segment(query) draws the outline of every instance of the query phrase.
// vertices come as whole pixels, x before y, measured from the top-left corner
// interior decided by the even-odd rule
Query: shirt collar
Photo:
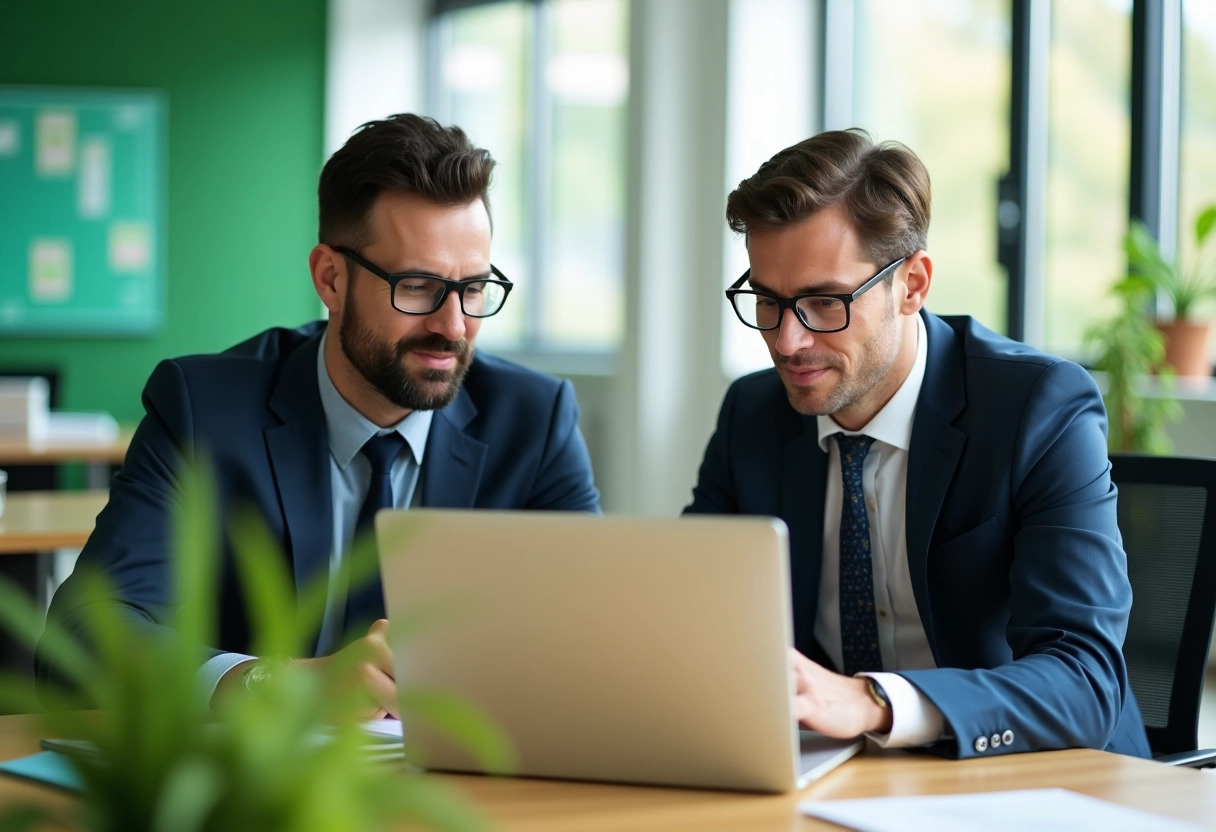
[[[828,451],[828,437],[838,433],[849,435],[866,434],[874,439],[905,451],[909,451],[916,405],[923,382],[927,361],[927,332],[921,315],[917,313],[917,348],[914,363],[903,383],[878,413],[860,431],[848,431],[843,428],[829,415],[817,416],[818,439],[821,450]]]
[[[385,429],[381,429],[361,414],[343,398],[334,385],[326,367],[324,359],[327,331],[322,336],[318,352],[317,373],[321,402],[328,429],[329,443],[332,456],[341,469],[345,470],[367,441],[377,434],[395,431],[403,437],[410,449],[416,463],[421,466],[434,413],[432,410],[415,410],[398,423]]]

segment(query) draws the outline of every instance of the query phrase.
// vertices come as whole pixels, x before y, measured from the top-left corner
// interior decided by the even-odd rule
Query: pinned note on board
[[[154,333],[163,322],[165,290],[165,98],[158,91],[0,86],[0,215],[6,218],[0,225],[0,336],[25,334],[74,335],[137,335]]]

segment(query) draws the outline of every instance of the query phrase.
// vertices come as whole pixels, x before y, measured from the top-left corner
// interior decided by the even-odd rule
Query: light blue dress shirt
[[[324,358],[327,334],[323,334],[318,350],[317,374],[321,403],[327,423],[330,457],[331,489],[333,511],[329,593],[317,648],[317,656],[327,655],[338,647],[344,626],[344,600],[346,588],[340,579],[340,567],[353,538],[359,512],[368,490],[370,481],[370,463],[360,452],[364,444],[376,434],[396,431],[405,439],[408,451],[402,453],[393,464],[390,473],[395,507],[418,505],[421,500],[420,473],[434,411],[413,411],[397,424],[383,429],[376,426],[347,402],[336,389],[325,366]],[[202,689],[209,699],[223,675],[236,665],[257,657],[236,653],[222,653],[207,661],[199,670]]]

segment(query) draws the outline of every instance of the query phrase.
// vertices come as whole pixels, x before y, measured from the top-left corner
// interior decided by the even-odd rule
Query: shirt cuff
[[[199,689],[204,697],[205,702],[210,703],[220,681],[225,674],[234,667],[243,662],[257,660],[255,656],[233,653],[220,653],[204,663],[198,671]]]
[[[872,679],[885,693],[890,704],[892,716],[892,727],[888,734],[867,733],[868,737],[884,748],[918,747],[928,745],[943,737],[944,719],[939,709],[922,693],[906,679],[895,673],[874,672],[856,674]]]

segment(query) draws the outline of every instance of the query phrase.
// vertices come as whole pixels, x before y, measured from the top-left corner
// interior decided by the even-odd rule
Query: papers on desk
[[[396,718],[386,718],[375,720],[369,720],[362,723],[362,727],[365,733],[376,740],[391,743],[400,743],[403,739],[402,723]]]
[[[13,436],[23,438],[39,437],[45,433],[48,413],[49,382],[43,377],[0,378],[0,436]]]
[[[108,444],[114,442],[120,433],[116,419],[106,413],[51,412],[48,407],[49,395],[49,382],[43,377],[25,377],[21,378],[0,378],[0,436],[22,438],[35,445],[74,444]]]
[[[30,438],[50,445],[59,444],[108,444],[114,442],[119,434],[119,426],[114,417],[107,413],[52,412],[47,414],[44,430],[41,436],[31,434]]]
[[[368,759],[383,762],[404,760],[404,751],[402,725],[400,721],[395,719],[366,720],[362,725],[363,731],[369,737],[364,748],[364,754]]]
[[[806,801],[800,804],[802,813],[862,832],[906,832],[910,830],[933,830],[937,832],[971,832],[978,829],[993,832],[1035,829],[1065,832],[1100,829],[1104,832],[1199,832],[1200,828],[1187,823],[1125,807],[1062,789],[1038,789],[970,794],[874,798],[847,800]]]

